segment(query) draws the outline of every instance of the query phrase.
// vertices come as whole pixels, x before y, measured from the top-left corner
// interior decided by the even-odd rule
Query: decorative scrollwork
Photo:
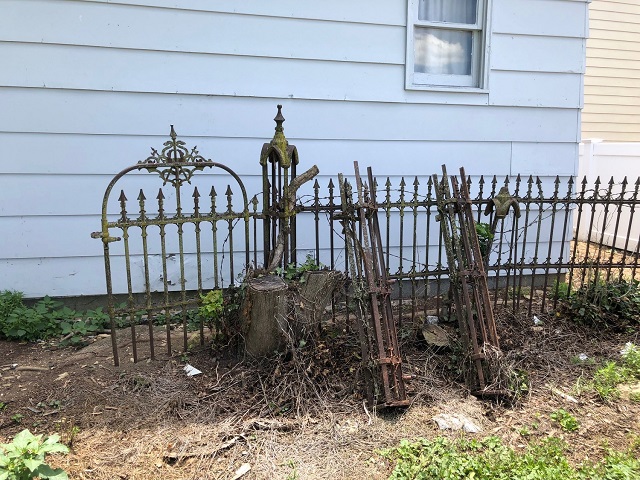
[[[204,167],[211,164],[211,160],[206,159],[200,155],[196,146],[190,152],[184,141],[179,140],[172,124],[170,134],[171,139],[163,144],[163,149],[159,152],[153,148],[151,150],[151,155],[144,160],[138,161],[139,169],[145,169],[150,172],[157,172],[162,179],[165,186],[168,183],[175,187],[179,187],[184,183],[190,183],[191,179],[196,171],[203,170]]]

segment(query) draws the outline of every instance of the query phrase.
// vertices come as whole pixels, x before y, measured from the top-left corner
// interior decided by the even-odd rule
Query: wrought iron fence
[[[159,353],[158,342],[171,354],[177,349],[187,350],[190,341],[204,343],[204,323],[192,314],[206,291],[235,285],[247,269],[267,266],[280,231],[287,231],[282,264],[287,265],[310,255],[317,263],[349,274],[338,180],[326,174],[299,191],[299,199],[294,206],[287,201],[287,188],[296,176],[297,150],[285,140],[282,125],[284,119],[278,110],[275,138],[261,152],[262,190],[249,196],[241,178],[226,165],[205,159],[195,148],[189,150],[173,131],[161,151],[117,174],[106,189],[102,210],[102,230],[92,235],[103,240],[109,312],[112,322],[112,338],[115,364],[119,363],[119,345],[129,343],[132,361]],[[467,184],[481,240],[489,251],[486,265],[493,304],[526,310],[530,314],[556,309],[558,293],[572,291],[587,281],[637,278],[640,239],[633,238],[640,178],[632,186],[625,177],[620,183],[582,180],[577,185],[573,177],[469,177]],[[394,281],[394,302],[400,322],[415,321],[426,315],[442,314],[448,305],[448,267],[444,251],[433,177],[426,175],[408,179],[397,177],[374,178],[371,193],[376,198],[388,277]],[[333,317],[350,316],[347,290],[332,302]],[[117,326],[127,326],[130,342],[118,336]],[[150,202],[146,193],[153,187],[156,193]],[[160,340],[158,324],[164,324]],[[118,296],[123,295],[124,303],[118,304]]]
[[[550,311],[557,307],[559,290],[565,294],[596,278],[606,281],[637,278],[640,239],[631,237],[632,228],[640,221],[635,215],[640,179],[631,188],[626,177],[618,184],[612,179],[604,185],[599,178],[590,184],[585,177],[577,186],[574,177],[545,178],[519,175],[500,179],[480,177],[468,179],[468,187],[472,195],[476,221],[482,225],[481,237],[489,230],[493,235],[487,267],[494,305],[504,305],[516,309],[525,308],[529,314]],[[405,319],[439,312],[447,304],[448,274],[433,182],[429,177],[400,178],[394,186],[389,177],[375,180],[375,187],[381,212],[381,226],[390,278],[397,280],[395,294],[399,309]],[[311,217],[315,234],[312,242],[298,242],[298,249],[311,252],[318,261],[334,268],[349,269],[340,259],[343,255],[339,207],[336,203],[335,183],[330,178],[324,192],[317,182],[312,197],[299,207],[298,224],[305,224],[304,216]],[[506,201],[517,207],[505,215],[500,215],[495,205]],[[323,235],[323,222],[328,224],[329,235]],[[500,200],[500,191],[511,191],[508,196]]]

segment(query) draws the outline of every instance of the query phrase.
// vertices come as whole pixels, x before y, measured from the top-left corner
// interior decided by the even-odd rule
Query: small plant
[[[21,414],[14,414],[14,415],[10,417],[13,422],[17,424],[19,424],[23,421],[21,420],[25,417]]]
[[[478,237],[480,249],[482,256],[485,257],[489,254],[489,250],[494,237],[494,235],[491,231],[491,226],[487,223],[476,223],[476,232]]]
[[[610,282],[597,278],[583,285],[569,296],[560,297],[560,311],[565,313],[570,318],[577,322],[588,326],[602,328],[612,328],[620,330],[637,327],[640,322],[640,282],[633,280],[622,280]]]
[[[2,402],[0,402],[0,411],[2,411],[6,409],[7,405],[6,403]]]
[[[55,435],[42,439],[42,435],[35,436],[28,430],[24,430],[15,436],[12,442],[8,444],[0,444],[0,480],[27,480],[36,478],[54,480],[68,480],[68,475],[61,469],[53,469],[45,462],[45,455],[53,453],[68,453],[68,448],[59,442],[59,436]]]
[[[573,432],[579,429],[579,424],[575,417],[570,413],[563,409],[558,409],[550,415],[551,419],[557,422],[561,426],[562,430],[569,432]]]
[[[621,358],[620,362],[610,361],[606,363],[594,373],[593,382],[593,388],[602,399],[606,401],[610,401],[620,397],[620,392],[618,388],[620,384],[640,379],[640,349],[632,343],[627,343],[621,352]]]
[[[310,254],[306,254],[305,262],[297,266],[293,263],[288,264],[285,268],[279,267],[276,269],[276,273],[284,278],[288,281],[297,281],[304,282],[303,273],[310,271],[317,271],[324,266],[316,264],[314,257]]]
[[[224,308],[223,290],[212,290],[205,295],[201,295],[201,306],[199,307],[198,314],[200,317],[207,325],[212,332],[215,328],[216,332],[220,332],[222,325],[222,316]]]

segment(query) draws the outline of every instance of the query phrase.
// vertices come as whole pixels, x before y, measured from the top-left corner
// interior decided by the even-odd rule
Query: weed
[[[2,402],[0,402],[0,411],[2,411],[6,409],[7,405],[6,403]]]
[[[423,480],[434,479],[453,480],[486,479],[541,480],[557,479],[576,480],[639,478],[640,472],[640,460],[636,459],[632,452],[617,452],[610,450],[604,460],[598,463],[585,462],[576,466],[571,465],[564,454],[568,446],[560,439],[552,437],[529,445],[526,450],[517,452],[501,443],[500,439],[491,436],[483,440],[461,438],[455,441],[440,437],[433,440],[421,439],[411,443],[404,439],[397,447],[380,452],[383,456],[396,463],[389,480]]]
[[[559,423],[563,431],[572,432],[578,430],[579,424],[575,417],[570,413],[563,409],[558,409],[550,415],[551,419]]]
[[[490,247],[494,237],[494,235],[491,231],[491,226],[487,223],[480,223],[476,223],[476,232],[478,237],[480,249],[482,256],[485,257],[488,255]]]
[[[637,327],[640,322],[640,282],[633,280],[622,280],[610,282],[597,278],[592,281],[583,285],[570,295],[558,296],[561,300],[560,310],[577,322],[591,327],[623,329],[630,327]]]
[[[100,308],[82,313],[77,312],[46,296],[31,307],[25,306],[22,302],[22,293],[5,291],[0,293],[0,338],[5,338],[9,340],[28,341],[43,340],[58,336],[65,336],[62,345],[82,345],[85,341],[85,337],[102,330],[109,325],[109,316]]]
[[[55,480],[67,480],[69,476],[61,469],[53,469],[45,462],[45,455],[52,453],[68,453],[68,448],[59,442],[59,435],[54,435],[43,439],[41,435],[34,436],[29,430],[24,430],[15,436],[12,442],[8,444],[0,444],[0,480],[27,480],[37,478]]]
[[[10,417],[13,422],[17,424],[19,424],[23,421],[21,420],[25,417],[21,414],[14,414],[14,415]]]
[[[296,463],[292,460],[289,460],[286,465],[291,469],[291,472],[287,475],[286,480],[299,480],[300,478],[299,474],[297,471],[297,467]]]
[[[294,262],[289,264],[284,268],[280,267],[276,268],[276,273],[288,281],[298,281],[303,284],[304,280],[303,273],[310,271],[317,271],[324,267],[322,264],[317,264],[312,254],[307,254],[306,257],[305,262],[297,266]]]
[[[220,332],[222,328],[222,318],[224,303],[223,294],[222,290],[212,290],[205,295],[201,295],[201,306],[199,307],[198,314],[202,320],[206,323],[210,331]]]

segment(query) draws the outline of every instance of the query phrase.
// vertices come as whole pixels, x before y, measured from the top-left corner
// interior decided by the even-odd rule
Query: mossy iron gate
[[[227,166],[203,157],[194,146],[190,150],[171,125],[170,138],[160,151],[152,148],[150,156],[115,175],[105,191],[102,205],[101,230],[91,235],[103,241],[108,313],[111,320],[111,333],[114,363],[120,364],[118,327],[127,326],[130,330],[131,358],[135,363],[140,359],[139,344],[149,343],[145,356],[156,358],[159,324],[165,323],[164,334],[167,354],[172,355],[177,342],[186,352],[190,339],[189,330],[196,330],[199,344],[205,344],[204,320],[193,318],[193,312],[200,303],[203,292],[235,286],[236,278],[261,264],[268,265],[278,240],[278,232],[287,232],[283,247],[282,264],[296,261],[295,207],[288,199],[289,186],[296,176],[297,150],[284,136],[282,106],[278,104],[275,133],[271,141],[263,145],[260,157],[262,184],[260,193],[249,198],[244,182],[237,173]],[[151,177],[160,184],[153,202],[146,199]],[[126,192],[134,190],[137,203],[133,214]],[[175,324],[181,325],[181,339],[175,340]],[[258,255],[261,249],[264,255],[259,264]]]
[[[172,125],[170,137],[160,152],[154,149],[149,157],[123,170],[114,177],[105,191],[102,207],[102,230],[91,235],[103,241],[108,302],[107,306],[112,325],[112,345],[115,365],[119,364],[117,327],[119,318],[130,328],[133,362],[139,359],[138,345],[148,341],[150,358],[156,357],[157,328],[158,320],[163,320],[166,325],[166,347],[168,355],[172,354],[172,318],[177,318],[182,326],[182,349],[188,349],[188,311],[197,306],[204,290],[223,287],[226,280],[231,286],[238,271],[234,261],[239,251],[245,266],[250,264],[251,230],[256,231],[258,201],[256,197],[249,199],[243,182],[233,170],[225,165],[203,158],[195,148],[189,149],[177,136]],[[130,202],[123,187],[115,200],[117,188],[131,173],[142,171],[158,174],[155,178],[161,182],[154,201],[149,202],[143,188],[138,191],[135,213],[131,213]],[[115,270],[125,275],[116,289],[127,292],[124,303],[117,306],[114,281]],[[196,174],[203,175],[211,172],[208,191],[203,196],[195,183]],[[224,196],[226,200],[221,209],[216,184],[225,184]],[[204,343],[204,324],[199,322],[200,342]],[[112,252],[115,241],[122,246],[117,252]],[[211,261],[203,261],[206,250]],[[240,193],[240,201],[235,200],[236,193]],[[115,206],[117,214],[109,213]],[[254,251],[257,238],[253,235]]]

